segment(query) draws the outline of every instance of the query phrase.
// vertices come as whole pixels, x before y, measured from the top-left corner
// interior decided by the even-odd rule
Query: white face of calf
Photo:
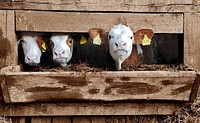
[[[123,61],[129,57],[132,51],[132,47],[133,41],[134,40],[133,33],[130,28],[124,25],[119,24],[119,25],[114,26],[109,32],[108,36],[109,42],[109,51],[112,57],[115,61],[116,66],[117,70],[119,70],[121,69],[121,65]]]
[[[73,48],[73,39],[68,35],[56,35],[51,37],[50,45],[52,50],[53,56],[53,61],[57,62],[58,63],[62,66],[67,66],[67,64],[70,60],[72,56]]]
[[[42,54],[42,52],[37,42],[38,37],[36,36],[31,36],[26,35],[22,36],[21,40],[20,40],[22,44],[23,51],[25,56],[25,64],[32,65],[30,66],[35,65],[36,65],[40,63],[40,59]]]

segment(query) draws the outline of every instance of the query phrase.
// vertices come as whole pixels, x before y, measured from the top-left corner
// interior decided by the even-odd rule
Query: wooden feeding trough
[[[199,75],[195,70],[187,71],[115,71],[85,72],[76,72],[72,71],[66,72],[23,72],[18,65],[16,31],[47,32],[86,32],[92,27],[104,28],[107,32],[113,25],[120,23],[126,24],[134,30],[145,28],[153,29],[155,33],[176,33],[184,35],[184,64],[192,66],[196,69],[200,68],[199,50],[198,33],[200,31],[197,27],[200,20],[200,15],[187,12],[197,12],[199,6],[195,6],[196,4],[188,0],[186,3],[179,3],[175,1],[173,3],[149,3],[149,1],[142,3],[136,2],[135,7],[130,6],[135,2],[127,3],[116,1],[115,6],[107,5],[112,1],[109,0],[104,3],[97,1],[93,2],[86,0],[88,2],[76,2],[72,1],[68,4],[61,1],[54,3],[50,0],[44,3],[38,0],[20,0],[18,1],[6,1],[0,2],[0,12],[0,45],[2,49],[0,49],[0,65],[1,69],[0,78],[1,89],[0,94],[0,115],[15,116],[64,116],[87,115],[162,115],[171,114],[186,103],[193,102],[196,97],[199,85]],[[187,4],[191,6],[183,6]]]

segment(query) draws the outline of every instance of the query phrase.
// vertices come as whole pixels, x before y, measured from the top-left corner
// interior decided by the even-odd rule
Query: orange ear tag
[[[151,44],[151,39],[148,38],[147,35],[144,35],[144,37],[142,41],[142,45],[145,46],[147,46]]]
[[[87,43],[87,40],[83,35],[80,40],[80,43],[81,45]]]
[[[101,45],[101,39],[99,33],[93,40],[93,44],[100,45]]]

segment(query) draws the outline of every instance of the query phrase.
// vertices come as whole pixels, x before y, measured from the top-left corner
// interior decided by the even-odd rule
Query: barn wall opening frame
[[[1,106],[0,107],[0,116],[19,116],[15,122],[25,123],[27,121],[26,116],[34,116],[31,120],[32,123],[40,121],[47,122],[74,122],[103,121],[106,115],[164,115],[171,114],[186,103],[192,102],[196,97],[199,85],[199,74],[194,71],[190,71],[168,72],[164,71],[158,72],[154,71],[152,72],[146,71],[138,72],[134,71],[133,73],[127,72],[124,77],[120,72],[90,73],[85,74],[77,73],[53,73],[45,72],[41,73],[25,72],[20,71],[17,61],[17,50],[16,31],[52,32],[64,32],[67,30],[70,32],[87,32],[91,23],[96,27],[101,27],[107,30],[112,26],[119,23],[126,23],[134,30],[141,28],[151,28],[157,33],[183,33],[184,37],[184,64],[191,66],[196,69],[200,70],[200,60],[199,55],[200,51],[198,39],[200,39],[198,33],[200,30],[198,27],[200,22],[200,5],[199,1],[189,0],[173,1],[159,1],[155,0],[151,1],[147,0],[139,1],[135,0],[129,1],[108,0],[103,2],[99,0],[92,1],[86,0],[64,2],[61,0],[56,1],[48,0],[44,2],[40,0],[26,0],[10,1],[0,1],[0,26],[1,32],[0,37],[1,47],[4,47],[0,51],[0,66],[1,70],[0,79],[1,86],[0,97]],[[117,83],[123,86],[130,86],[132,90],[138,81],[143,83],[142,87],[152,86],[151,90],[160,90],[156,95],[150,94],[148,91],[140,97],[139,90],[133,92],[130,90],[124,90],[113,83]],[[73,75],[71,79],[79,84],[84,81],[76,81],[76,76],[87,82],[85,85],[76,86],[66,91],[67,95],[63,95],[59,89],[63,90],[64,85],[58,84],[58,80],[70,78]],[[78,102],[51,102],[50,98],[55,98],[56,96],[58,100],[78,99]],[[55,93],[46,91],[34,92],[32,88],[48,89],[53,89]],[[41,78],[50,80],[54,84],[43,83],[40,81]],[[109,16],[107,23],[102,23],[102,21]],[[75,25],[80,22],[75,20],[82,20],[82,24],[78,26]],[[103,83],[105,86],[99,85],[98,81]],[[84,116],[86,115],[95,116],[90,118]],[[163,93],[169,89],[171,93]],[[78,117],[64,117],[62,116],[80,116]],[[102,115],[102,117],[94,117],[97,115]],[[38,87],[33,85],[43,84]],[[131,92],[137,94],[131,96]],[[104,93],[107,88],[108,94]],[[67,22],[59,21],[63,19]],[[30,78],[34,82],[29,82]],[[47,96],[37,96],[42,94]],[[103,74],[105,78],[101,79]],[[115,76],[121,76],[119,79]],[[70,84],[69,81],[64,84]],[[103,103],[98,102],[100,99]],[[121,95],[118,98],[117,94]]]

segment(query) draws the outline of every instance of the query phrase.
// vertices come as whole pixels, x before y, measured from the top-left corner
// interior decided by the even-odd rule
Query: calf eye
[[[69,43],[73,43],[73,40],[70,40]]]
[[[109,34],[108,39],[111,39],[113,37],[110,35]]]
[[[133,39],[133,36],[131,36],[130,39]]]
[[[49,44],[51,48],[52,50],[54,46],[54,43],[50,40]]]

